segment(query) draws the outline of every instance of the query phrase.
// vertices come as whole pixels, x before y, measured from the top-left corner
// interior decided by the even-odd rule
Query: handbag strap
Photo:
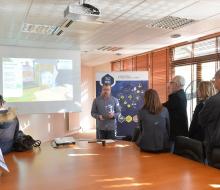
[[[41,141],[39,140],[35,140],[35,144],[34,142],[33,147],[40,147],[41,143]]]

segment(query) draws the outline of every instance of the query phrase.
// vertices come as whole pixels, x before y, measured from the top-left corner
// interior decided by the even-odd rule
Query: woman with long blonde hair
[[[189,132],[189,137],[200,141],[204,141],[204,130],[199,123],[198,118],[198,116],[204,105],[206,101],[207,100],[216,93],[213,83],[209,81],[202,81],[201,83],[200,81],[198,88],[197,93],[199,100],[199,102],[194,111],[193,116],[190,127]]]
[[[145,92],[144,100],[145,98],[145,103],[143,107],[139,112],[138,115],[140,130],[140,135],[137,143],[141,149],[141,150],[146,151],[156,152],[161,151],[169,151],[169,128],[170,130],[169,114],[167,108],[163,107],[160,101],[158,94],[155,90],[151,89],[150,89]]]

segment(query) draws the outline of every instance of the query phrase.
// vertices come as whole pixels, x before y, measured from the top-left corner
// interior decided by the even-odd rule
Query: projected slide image
[[[73,100],[73,83],[72,60],[56,59],[40,59],[18,58],[3,58],[2,66],[3,72],[3,94],[7,102],[25,102],[48,101],[56,101]]]

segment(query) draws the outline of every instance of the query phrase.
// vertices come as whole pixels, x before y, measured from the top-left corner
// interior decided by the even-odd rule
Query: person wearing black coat
[[[208,100],[211,96],[215,95],[215,89],[213,83],[209,81],[201,81],[198,87],[197,93],[200,100],[194,111],[192,120],[190,125],[189,132],[189,137],[193,139],[199,140],[200,141],[204,141],[204,137],[205,133],[204,129],[199,123],[198,119],[200,111],[202,110],[207,99]]]
[[[183,89],[183,88],[185,84],[185,79],[181,76],[175,76],[172,80],[169,85],[169,93],[168,101],[163,104],[168,109],[170,118],[170,140],[173,141],[174,141],[176,136],[188,136],[188,128],[187,109],[186,111],[187,106],[187,102],[186,95]]]
[[[215,167],[220,168],[220,117],[220,70],[218,70],[215,75],[215,88],[217,89],[218,93],[207,100],[204,106],[199,115],[199,121],[200,125],[204,128],[205,132],[205,141],[206,153],[207,159],[209,164]]]
[[[200,140],[198,141],[203,141],[204,139],[204,130],[201,126],[198,121],[198,116],[204,105],[205,101],[203,100],[201,100],[197,105],[194,111],[192,120],[190,125],[189,132],[189,137],[193,139]]]

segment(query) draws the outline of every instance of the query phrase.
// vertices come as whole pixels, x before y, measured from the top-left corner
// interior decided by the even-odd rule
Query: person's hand
[[[114,112],[112,112],[108,114],[108,116],[110,119],[114,118]]]
[[[98,118],[100,120],[104,120],[103,116],[101,115],[99,115]]]

